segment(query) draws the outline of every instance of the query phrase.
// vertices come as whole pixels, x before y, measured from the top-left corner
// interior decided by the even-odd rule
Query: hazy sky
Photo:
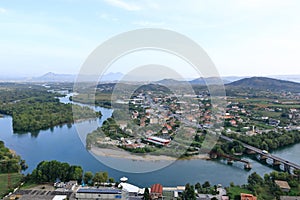
[[[288,74],[300,74],[300,0],[241,0],[237,1],[231,0],[142,0],[42,0],[0,0],[0,76],[32,76],[41,75],[49,71],[57,73],[77,73],[87,56],[99,45],[106,40],[115,35],[138,28],[162,28],[176,31],[189,37],[203,47],[215,64],[221,75],[265,75]],[[131,66],[134,59],[142,58],[131,56],[133,58],[118,62],[126,73],[125,66]]]

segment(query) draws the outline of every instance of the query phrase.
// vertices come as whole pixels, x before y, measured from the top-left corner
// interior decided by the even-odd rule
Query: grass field
[[[8,174],[0,174],[0,198],[2,198],[8,191],[9,193],[8,182]],[[17,173],[14,173],[10,174],[11,185],[12,189],[18,185],[18,184],[21,180],[23,176],[22,174]]]
[[[241,188],[237,186],[233,186],[235,187],[230,187],[227,192],[228,196],[229,194],[230,199],[236,199],[236,197],[240,195],[242,193],[252,194],[251,193],[249,190],[242,188]]]

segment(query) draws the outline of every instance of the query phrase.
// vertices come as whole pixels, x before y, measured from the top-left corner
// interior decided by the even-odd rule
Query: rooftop
[[[155,184],[151,186],[151,193],[155,193],[162,194],[163,190],[163,189],[162,185],[158,184]]]
[[[287,181],[285,181],[275,180],[275,183],[282,189],[291,189]]]
[[[122,192],[121,190],[117,189],[106,189],[90,188],[82,188],[78,190],[77,193],[90,193],[105,194],[121,194]]]

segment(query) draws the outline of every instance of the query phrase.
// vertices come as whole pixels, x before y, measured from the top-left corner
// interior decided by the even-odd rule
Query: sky
[[[0,76],[39,76],[48,72],[71,74],[78,73],[83,63],[94,49],[110,38],[124,32],[142,28],[160,28],[175,31],[188,37],[201,46],[207,53],[214,63],[221,76],[251,76],[300,74],[300,1],[296,0],[200,0],[101,0],[45,0],[41,1],[31,0],[0,0]],[[161,64],[173,66],[186,76],[193,76],[194,72],[187,67],[177,58],[163,59],[165,54],[149,57],[147,52],[130,55],[119,60],[110,70],[114,72],[118,71],[125,73],[134,66],[141,64]]]

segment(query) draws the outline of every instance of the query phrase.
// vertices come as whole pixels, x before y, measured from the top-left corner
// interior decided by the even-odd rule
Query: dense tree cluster
[[[16,155],[15,153],[11,151],[6,147],[5,146],[3,141],[0,141],[0,173],[6,173],[21,172],[19,171],[24,170],[28,167],[27,166],[24,160],[21,159],[20,156]]]
[[[78,119],[84,119],[97,117],[102,116],[100,112],[95,113],[91,109],[87,107],[83,107],[76,105],[60,103],[58,99],[54,97],[60,94],[54,94],[46,91],[40,90],[39,92],[36,90],[26,90],[22,92],[16,89],[17,90],[2,91],[1,95],[5,95],[2,100],[2,104],[0,104],[0,113],[10,115],[13,117],[13,128],[15,132],[32,132],[37,131],[42,129],[46,129],[54,126],[66,123],[72,123]]]
[[[220,144],[215,145],[212,151],[219,154],[230,154],[232,155],[237,154],[241,154],[245,150],[242,144],[238,141],[234,141],[232,142],[228,142]]]
[[[103,183],[111,183],[111,184],[115,183],[114,178],[110,177],[107,172],[96,172],[94,175],[92,172],[88,171],[84,173],[81,166],[71,165],[64,162],[60,162],[56,160],[50,161],[44,161],[40,162],[34,170],[30,174],[25,177],[25,182],[30,183],[43,183],[60,181],[65,182],[72,180],[76,180],[79,183],[83,183],[86,185],[100,186]]]
[[[217,185],[214,185],[212,186],[209,181],[206,181],[202,184],[199,183],[199,182],[194,185],[190,185],[189,183],[185,185],[185,189],[182,194],[181,197],[183,200],[190,200],[197,199],[196,197],[196,193],[201,194],[208,194],[217,195],[218,193],[217,189]]]
[[[88,134],[86,140],[86,144],[87,148],[90,148],[93,143],[94,145],[96,140],[97,142],[97,138],[102,137],[108,137],[115,140],[119,139],[123,137],[125,138],[130,136],[123,131],[117,123],[114,118],[109,118],[103,122],[102,126],[98,128],[94,131],[93,132]]]
[[[94,175],[92,172],[88,171],[86,172],[85,172],[83,176],[83,180],[84,184],[88,185],[92,185],[97,186],[101,185],[101,183],[107,183],[107,182],[111,183],[111,184],[115,182],[114,178],[110,177],[109,176],[107,172],[96,172]]]
[[[66,181],[75,180],[81,182],[82,178],[83,171],[81,167],[79,166],[70,165],[67,163],[62,163],[55,160],[51,161],[44,161],[40,162],[29,177],[31,182],[32,181],[36,183],[49,182],[53,182],[57,180],[58,179],[62,181]]]
[[[112,139],[120,139],[122,137],[126,137],[130,136],[126,134],[120,127],[114,119],[115,118],[108,118],[103,124],[101,128],[101,129],[107,137],[110,137]]]
[[[298,131],[286,131],[280,132],[276,131],[269,131],[271,132],[256,135],[254,136],[250,136],[238,134],[230,134],[230,137],[237,139],[243,142],[261,149],[272,150],[282,147],[283,147],[300,142],[300,135]]]

